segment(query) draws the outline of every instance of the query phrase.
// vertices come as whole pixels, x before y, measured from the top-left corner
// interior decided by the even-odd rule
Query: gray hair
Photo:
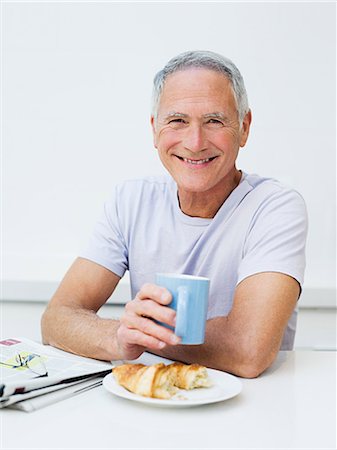
[[[169,61],[162,70],[157,73],[154,79],[152,102],[152,114],[156,119],[161,95],[163,90],[166,79],[170,74],[190,68],[203,68],[219,72],[225,76],[230,81],[236,103],[240,125],[241,126],[244,118],[249,109],[247,93],[245,87],[243,78],[239,70],[231,60],[219,54],[209,51],[189,51],[180,54]]]

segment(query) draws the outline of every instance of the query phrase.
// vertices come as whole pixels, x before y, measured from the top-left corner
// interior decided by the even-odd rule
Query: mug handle
[[[187,326],[188,320],[187,313],[187,309],[189,297],[189,293],[186,286],[179,286],[178,289],[177,310],[176,321],[175,334],[180,337],[184,337],[187,332]]]

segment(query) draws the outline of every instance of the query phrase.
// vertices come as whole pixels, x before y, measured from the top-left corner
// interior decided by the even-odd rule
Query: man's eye
[[[183,119],[179,118],[175,119],[172,119],[168,122],[171,123],[185,123],[185,121]]]
[[[209,119],[208,123],[213,124],[219,125],[223,125],[223,124],[220,120],[216,119]]]
[[[168,122],[168,124],[172,129],[179,130],[183,128],[184,128],[187,123],[183,118],[177,118],[173,119],[170,119]]]

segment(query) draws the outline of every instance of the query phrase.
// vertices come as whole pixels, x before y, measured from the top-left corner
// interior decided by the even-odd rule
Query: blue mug
[[[197,345],[204,343],[207,312],[210,280],[207,278],[196,276],[180,274],[158,273],[156,276],[156,284],[167,289],[172,295],[172,301],[168,306],[176,311],[176,324],[175,329],[166,324],[160,323],[164,326],[173,330],[177,336],[181,337],[181,344]]]

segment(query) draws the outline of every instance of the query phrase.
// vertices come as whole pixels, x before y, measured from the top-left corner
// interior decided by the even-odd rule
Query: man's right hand
[[[145,350],[160,350],[169,345],[176,345],[180,343],[180,338],[175,335],[173,331],[158,324],[154,321],[162,322],[174,327],[176,315],[175,311],[167,306],[172,300],[172,296],[168,290],[154,284],[144,284],[134,299],[126,304],[124,313],[120,320],[120,325],[117,331],[117,342],[122,359],[130,360],[138,358]]]

